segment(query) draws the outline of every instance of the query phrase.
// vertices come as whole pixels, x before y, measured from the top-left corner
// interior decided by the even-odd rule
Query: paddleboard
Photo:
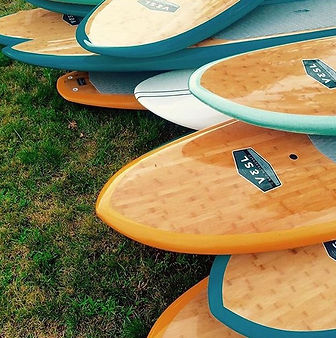
[[[191,91],[201,100],[224,113],[249,123],[276,129],[304,133],[326,135],[336,135],[336,56],[334,52],[336,45],[336,37],[296,43],[249,53],[226,59],[204,66],[193,75],[190,81]]]
[[[336,4],[334,0],[326,0],[322,2],[317,0],[303,0],[264,6],[260,6],[242,19],[214,37],[194,46],[175,53],[158,57],[134,59],[103,56],[91,53],[80,47],[74,37],[76,27],[69,31],[68,24],[64,23],[60,15],[50,32],[49,39],[42,38],[42,48],[33,44],[20,44],[12,48],[5,47],[2,52],[12,58],[20,61],[40,66],[63,69],[74,69],[84,71],[141,71],[164,70],[197,68],[211,61],[218,60],[218,58],[253,50],[295,41],[306,40],[328,35],[335,35],[336,31],[334,20],[330,19]],[[24,25],[25,19],[29,22],[30,12],[26,11],[19,19],[20,24]],[[46,26],[37,21],[33,23],[41,30],[49,31],[52,26]],[[279,28],[268,33],[273,26]],[[36,39],[41,39],[37,34]],[[6,20],[6,16],[0,20]],[[66,48],[63,40],[66,40]],[[0,30],[0,34],[5,34]]]
[[[149,333],[148,338],[174,338],[178,337],[182,338],[186,338],[190,337],[195,338],[241,338],[242,336],[215,319],[210,313],[208,305],[208,296],[207,294],[208,278],[206,278],[187,291],[168,307],[159,318]]]
[[[310,136],[271,130],[232,120],[184,137],[140,157],[123,168],[109,180],[99,195],[96,207],[97,215],[111,227],[136,241],[165,250],[197,254],[246,253],[285,249],[322,242],[336,237],[336,192],[335,137]]]
[[[203,103],[190,93],[188,86],[188,81],[190,76],[194,70],[179,70],[160,74],[145,80],[136,87],[134,92],[136,98],[142,105],[155,114],[171,122],[193,129],[199,130],[225,121],[230,119],[216,110]]]
[[[274,337],[310,337],[315,338],[336,336],[336,326],[333,309],[336,302],[334,288],[336,284],[336,279],[333,275],[336,263],[336,242],[332,241],[321,244],[291,250],[247,255],[221,256],[216,258],[211,271],[209,281],[209,304],[212,314],[220,321],[241,333],[255,338]]]
[[[137,84],[143,80],[157,73],[150,72],[128,73],[103,73],[71,72],[60,77],[57,82],[57,90],[62,97],[69,101],[82,104],[110,108],[116,108],[140,110],[146,110],[136,99],[134,95],[134,89]]]
[[[94,6],[83,4],[70,3],[47,0],[27,0],[27,1],[35,6],[48,10],[64,14],[77,16],[84,17],[91,11],[94,9]]]
[[[78,42],[86,49],[99,54],[123,57],[149,57],[167,54],[180,50],[209,37],[225,28],[242,17],[260,4],[263,0],[214,0],[210,2],[206,0],[195,0],[191,2],[187,0],[170,1],[162,0],[106,0],[94,9],[91,15],[86,17],[78,28],[77,37]]]

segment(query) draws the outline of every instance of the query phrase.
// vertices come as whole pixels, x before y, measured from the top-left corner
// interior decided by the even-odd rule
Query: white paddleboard
[[[188,88],[188,81],[190,76],[195,70],[179,70],[160,74],[150,78],[142,82],[136,87],[134,92],[137,99],[142,105],[155,114],[169,121],[185,127],[198,130],[229,120],[230,118],[226,116],[205,104],[191,94]]]

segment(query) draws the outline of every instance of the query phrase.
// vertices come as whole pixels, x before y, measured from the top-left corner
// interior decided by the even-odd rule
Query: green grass
[[[202,278],[208,274],[212,257],[175,254],[146,247],[119,234],[104,224],[95,216],[94,205],[99,192],[110,176],[131,160],[152,149],[191,131],[167,122],[148,112],[103,109],[83,106],[66,102],[56,93],[55,84],[61,72],[26,65],[11,61],[0,53],[0,277],[0,337],[145,337],[156,319],[171,302]],[[12,2],[1,0],[0,14],[7,14],[28,6],[22,1]]]

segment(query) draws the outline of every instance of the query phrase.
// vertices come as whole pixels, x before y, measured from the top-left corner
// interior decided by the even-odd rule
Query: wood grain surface
[[[181,296],[165,310],[156,322],[147,338],[231,338],[243,337],[214,318],[209,311],[207,290],[208,278],[207,278],[197,284]]]
[[[216,95],[236,103],[253,108],[292,114],[331,116],[336,115],[336,89],[332,90],[323,85],[307,74],[302,60],[319,59],[336,71],[336,55],[334,51],[336,47],[336,37],[328,38],[298,43],[252,52],[224,60],[205,71],[201,79],[201,86]]]
[[[336,209],[336,164],[318,151],[306,135],[293,134],[265,129],[238,122],[228,122],[197,134],[173,145],[158,150],[136,162],[110,181],[104,192],[99,205],[99,214],[103,216],[111,211],[116,212],[131,222],[135,222],[159,229],[176,233],[201,234],[246,234],[278,231],[310,226],[335,221]],[[272,165],[282,183],[281,187],[264,193],[237,173],[231,151],[251,147]],[[299,158],[295,161],[289,158],[293,153]],[[113,226],[115,219],[104,219]]]
[[[170,38],[185,32],[198,26],[213,18],[237,3],[240,0],[196,0],[192,1],[186,0],[170,1],[180,7],[174,12],[169,12],[153,10],[141,4],[136,0],[106,0],[103,4],[98,7],[88,20],[85,29],[87,35],[92,43],[98,46],[124,46],[142,45],[156,42]]]
[[[0,34],[5,35],[23,38],[34,39],[17,45],[12,48],[16,50],[33,53],[55,55],[93,55],[92,53],[85,50],[78,44],[75,37],[75,33],[77,26],[73,26],[63,20],[63,14],[51,12],[43,9],[32,9],[34,10],[21,11],[15,14],[0,18]]]
[[[254,322],[267,326],[280,329],[305,331],[335,329],[336,327],[334,312],[336,301],[335,293],[336,281],[334,277],[336,261],[329,257],[322,244],[291,250],[249,255],[236,255],[231,257],[225,272],[223,286],[223,292],[224,306],[237,314]]]

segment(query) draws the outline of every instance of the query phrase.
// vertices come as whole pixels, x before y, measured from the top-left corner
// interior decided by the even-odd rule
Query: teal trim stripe
[[[224,307],[223,301],[222,288],[225,272],[231,256],[217,256],[215,259],[211,269],[209,280],[208,289],[209,307],[212,314],[215,318],[239,333],[248,337],[255,338],[288,338],[286,337],[295,338],[330,338],[336,336],[336,329],[317,331],[291,331],[276,329],[255,323],[244,318]],[[243,268],[241,273],[244,273]]]
[[[208,64],[200,68],[191,75],[189,82],[190,91],[200,100],[220,112],[248,123],[268,128],[306,134],[329,135],[329,136],[336,135],[336,116],[312,116],[296,114],[290,114],[265,110],[253,108],[239,104],[219,96],[202,87],[200,81],[203,75],[208,69],[221,62],[226,59],[222,59]]]
[[[98,7],[93,11],[82,21],[77,30],[76,34],[77,40],[82,47],[95,53],[100,54],[113,56],[134,58],[141,57],[149,57],[162,55],[175,52],[182,49],[199,42],[215,34],[239,19],[259,5],[264,0],[240,0],[239,2],[212,19],[194,28],[170,38],[158,42],[134,46],[120,47],[116,46],[112,47],[102,46],[97,46],[92,44],[85,31],[86,24],[90,16],[100,8]]]
[[[27,0],[27,1],[35,6],[49,10],[55,12],[77,16],[84,17],[93,9],[94,9],[94,6],[86,5],[74,4],[58,2],[47,0]]]

